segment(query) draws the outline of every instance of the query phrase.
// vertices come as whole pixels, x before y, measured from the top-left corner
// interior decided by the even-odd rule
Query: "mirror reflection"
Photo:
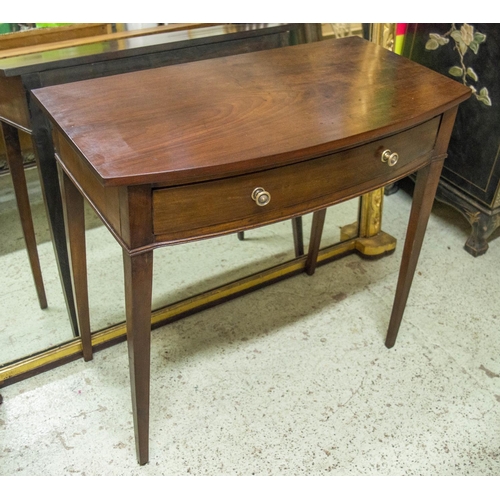
[[[1,301],[0,342],[0,367],[31,355],[68,342],[73,336],[62,292],[38,176],[29,136],[21,131],[20,137],[26,169],[26,177],[44,284],[48,302],[48,309],[40,309],[29,264],[10,175],[5,162],[3,141],[0,136],[0,225],[2,237],[0,241],[0,293]],[[295,257],[291,221],[284,222],[248,231],[242,241],[235,234],[189,244],[162,248],[154,252],[153,310],[182,300],[291,260]],[[123,297],[123,274],[121,248],[87,205],[86,216],[88,270],[91,327],[94,332],[125,321]],[[328,209],[321,248],[332,246],[340,241],[342,227],[355,223],[358,218],[358,199]],[[323,37],[363,36],[363,30],[367,25],[325,23],[321,26]],[[312,215],[302,217],[304,246],[307,251]],[[27,30],[35,26],[8,27],[8,31]],[[103,32],[108,33],[111,25],[103,25]]]
[[[39,253],[49,308],[41,310],[38,303],[22,234],[10,176],[6,171],[0,177],[0,225],[2,232],[0,243],[0,291],[2,306],[2,320],[0,324],[0,365],[5,364],[68,341],[72,336],[55,261],[36,166],[25,170],[36,232]],[[291,221],[283,222],[247,231],[242,241],[234,234],[197,242],[157,249],[154,258],[153,310],[291,260],[295,257]],[[125,321],[123,295],[123,274],[121,248],[88,205],[86,215],[89,294],[92,332]],[[341,227],[357,221],[358,201],[352,200],[328,209],[322,247],[330,246],[340,241]],[[304,245],[307,250],[312,215],[303,216]]]

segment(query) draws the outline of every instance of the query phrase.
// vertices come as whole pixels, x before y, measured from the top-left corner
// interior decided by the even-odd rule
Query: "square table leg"
[[[315,272],[324,225],[326,213],[326,209],[323,209],[314,213],[312,223],[310,241],[305,267],[305,271],[308,275],[312,276]]]
[[[149,427],[150,383],[150,355],[151,321],[152,276],[153,262],[153,250],[133,256],[123,249],[127,335],[132,401],[137,458],[140,465],[147,463],[149,459]]]
[[[403,252],[396,292],[385,344],[389,348],[394,347],[402,319],[418,260],[427,225],[432,208],[443,165],[444,159],[435,161],[418,171],[416,181],[409,221]]]
[[[78,326],[82,341],[83,355],[86,362],[92,359],[92,351],[88,296],[85,231],[84,200],[82,195],[65,172],[61,170],[61,189],[65,229],[66,233],[73,294],[75,301]]]

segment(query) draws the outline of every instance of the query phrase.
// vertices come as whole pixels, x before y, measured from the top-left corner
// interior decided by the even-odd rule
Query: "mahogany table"
[[[297,41],[316,40],[313,25],[278,23],[253,25],[220,25],[195,28],[194,24],[171,25],[143,30],[94,36],[96,27],[100,29],[101,25],[84,26],[86,30],[83,38],[55,41],[50,37],[52,30],[35,30],[37,45],[14,47],[15,35],[8,35],[11,45],[3,42],[0,52],[0,123],[6,144],[7,161],[12,175],[29,258],[41,308],[47,305],[37,250],[23,168],[21,149],[18,137],[18,129],[31,135],[42,184],[49,225],[70,322],[74,335],[79,335],[70,274],[61,201],[49,122],[31,99],[30,90],[53,85],[221,56],[284,46]],[[60,35],[61,30],[79,31],[75,26],[54,29]]]
[[[83,200],[85,196],[123,249],[128,348],[138,463],[148,462],[151,294],[154,248],[236,232],[315,212],[305,271],[314,273],[326,207],[363,194],[417,171],[417,178],[397,289],[385,346],[393,347],[406,303],[458,105],[469,97],[469,88],[359,38],[349,38],[245,54],[34,90],[33,94],[54,125],[56,157],[61,169],[61,179],[77,309],[85,359],[92,359],[88,309]]]

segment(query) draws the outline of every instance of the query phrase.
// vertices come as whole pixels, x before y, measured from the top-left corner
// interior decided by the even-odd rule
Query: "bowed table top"
[[[351,37],[190,63],[73,83],[36,90],[34,94],[58,128],[78,150],[103,185],[110,186],[161,182],[171,185],[243,174],[316,157],[347,147],[351,147],[417,124],[436,116],[467,98],[470,92],[467,87],[357,37]]]

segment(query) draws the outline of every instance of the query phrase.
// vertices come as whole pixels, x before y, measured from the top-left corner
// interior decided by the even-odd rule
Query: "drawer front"
[[[355,148],[312,160],[236,177],[153,190],[153,230],[157,242],[179,241],[223,233],[285,219],[292,216],[316,210],[378,187],[411,172],[429,160],[440,123],[439,117],[418,126],[395,135]],[[270,194],[270,202],[264,206],[260,206],[251,198],[255,188],[262,188]],[[399,155],[397,163],[392,166],[380,159],[386,149]]]

